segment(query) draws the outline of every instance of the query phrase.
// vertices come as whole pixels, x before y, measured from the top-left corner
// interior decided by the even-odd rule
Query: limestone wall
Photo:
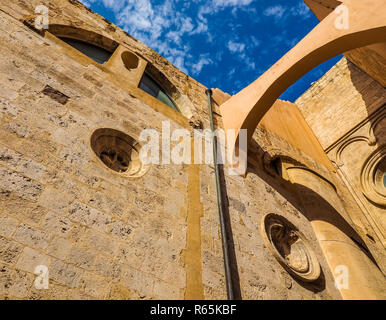
[[[310,89],[297,99],[295,103],[299,108],[304,117],[309,124],[325,150],[359,123],[377,110],[382,107],[386,100],[386,90],[375,80],[370,77],[347,59],[344,58],[320,79],[313,84]]]
[[[340,176],[350,191],[361,210],[352,212],[352,219],[366,231],[366,241],[374,243],[377,248],[378,256],[383,256],[385,245],[385,223],[384,218],[385,204],[381,197],[385,197],[384,188],[376,178],[377,168],[381,168],[385,158],[384,150],[385,146],[385,115],[386,91],[383,86],[344,57],[340,62],[329,71],[295,102],[325,149],[328,156],[334,164]],[[357,51],[357,59],[365,60],[364,56]],[[373,192],[379,196],[372,197]],[[384,262],[379,262],[384,267]]]
[[[146,94],[132,84],[132,77],[109,66],[101,67],[48,33],[44,37],[25,25],[34,17],[33,8],[42,1],[10,1],[0,0],[0,44],[2,56],[0,66],[0,298],[46,299],[220,299],[226,296],[213,167],[206,165],[154,165],[141,177],[128,177],[107,168],[93,152],[89,144],[92,133],[98,128],[114,128],[137,138],[144,128],[160,129],[163,120],[172,120],[172,128],[191,128],[190,123],[208,128],[208,116],[204,86],[184,74],[153,51],[75,1],[43,1],[50,6],[51,23],[69,25],[95,32],[113,40],[162,72],[175,88],[186,108],[183,116]],[[273,172],[269,161],[278,156],[289,157],[317,172],[337,187],[337,195],[328,199],[333,207],[340,208],[344,216],[344,210],[358,210],[341,182],[333,173],[278,136],[263,129],[257,129],[249,158],[249,171],[246,177],[225,176],[228,209],[233,237],[231,249],[234,281],[237,297],[247,299],[340,299],[341,295],[335,288],[332,273],[313,230],[308,214],[311,208],[302,201],[303,190]],[[262,217],[270,213],[282,215],[298,228],[306,237],[321,267],[322,275],[316,282],[306,283],[290,275],[278,262],[263,240]],[[50,285],[48,290],[37,290],[34,285],[36,265],[46,265],[49,270]],[[221,127],[221,119],[216,116],[216,124]],[[324,200],[314,193],[316,199]]]

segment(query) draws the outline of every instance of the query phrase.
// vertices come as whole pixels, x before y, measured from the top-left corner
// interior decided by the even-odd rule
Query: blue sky
[[[81,0],[85,5],[114,23],[159,53],[183,71],[208,87],[217,88],[234,95],[257,78],[288,51],[319,22],[302,0],[140,0]],[[281,99],[293,101],[305,91],[341,58],[337,57],[314,69],[292,86],[282,95]]]

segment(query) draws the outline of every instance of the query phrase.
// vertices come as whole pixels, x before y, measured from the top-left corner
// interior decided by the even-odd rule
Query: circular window
[[[369,200],[377,204],[382,206],[386,206],[386,146],[383,146],[374,152],[369,158],[366,162],[362,169],[361,176],[361,181],[363,193]]]
[[[148,167],[143,165],[139,158],[140,145],[131,137],[120,131],[112,129],[105,128],[103,129],[99,129],[94,132],[91,137],[91,147],[102,163],[112,170],[129,176],[141,176],[147,171]]]
[[[139,60],[137,56],[133,53],[128,51],[124,51],[121,55],[122,60],[125,66],[128,70],[136,69],[137,68],[139,64]]]
[[[375,185],[379,193],[384,194],[386,193],[386,159],[383,159],[377,167],[375,171],[374,179]]]
[[[320,275],[320,266],[315,253],[313,251],[304,235],[290,222],[282,216],[275,214],[268,214],[263,218],[262,225],[263,237],[269,249],[282,266],[290,273],[302,281],[309,282],[317,280]]]

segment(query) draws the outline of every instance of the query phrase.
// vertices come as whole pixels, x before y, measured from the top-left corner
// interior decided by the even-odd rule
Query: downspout
[[[211,98],[212,94],[212,90],[207,88],[206,92],[208,100],[208,104],[212,136],[213,152],[213,157],[216,182],[217,200],[219,215],[222,244],[224,260],[225,278],[226,283],[227,295],[228,300],[234,300],[234,296],[230,263],[230,259],[228,239],[225,224],[223,205],[223,197],[222,190],[220,185],[220,181],[219,168],[217,158],[217,137],[215,133],[213,118],[212,102]]]

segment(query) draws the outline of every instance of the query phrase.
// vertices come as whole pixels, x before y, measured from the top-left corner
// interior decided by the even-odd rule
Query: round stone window
[[[320,275],[320,265],[315,254],[304,235],[290,222],[282,216],[275,214],[267,214],[262,221],[262,231],[264,240],[268,248],[283,267],[291,274],[303,281],[308,282],[314,281],[318,279]]]
[[[125,66],[128,70],[136,69],[138,67],[139,63],[139,58],[133,53],[128,51],[124,51],[121,55],[122,60]]]
[[[94,132],[91,137],[91,146],[94,152],[103,164],[113,171],[130,176],[141,176],[147,171],[148,167],[143,165],[139,158],[139,154],[140,146],[135,139],[124,133],[115,129],[103,128],[104,129],[99,129]]]

